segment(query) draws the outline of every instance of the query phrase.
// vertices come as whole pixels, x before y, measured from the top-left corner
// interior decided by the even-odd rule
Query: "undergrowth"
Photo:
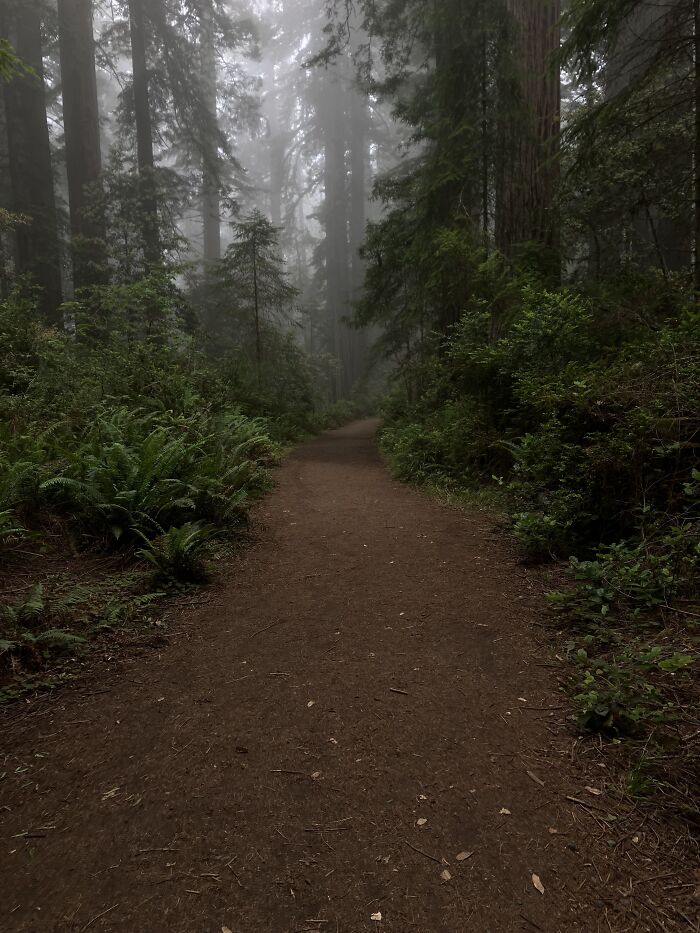
[[[361,411],[352,401],[325,406],[316,394],[313,364],[293,342],[270,333],[266,369],[259,374],[239,355],[206,356],[187,326],[187,310],[169,275],[156,274],[132,285],[99,286],[65,308],[74,332],[51,330],[39,321],[32,292],[20,283],[0,305],[0,591],[6,594],[0,614],[0,683],[5,682],[5,696],[14,696],[23,683],[36,683],[47,668],[67,655],[78,656],[90,640],[143,610],[164,593],[208,582],[218,556],[246,533],[249,508],[272,484],[271,470],[289,443],[355,418]],[[80,567],[97,555],[120,562],[111,580],[92,584],[88,603],[81,605]],[[57,585],[43,573],[42,559],[60,562],[62,554],[75,585]],[[130,580],[128,567],[138,570],[138,581],[127,585],[127,595],[114,600],[104,594]],[[29,573],[28,589],[18,599],[12,585]]]
[[[512,532],[526,562],[568,562],[570,584],[550,596],[552,608],[568,632],[566,650],[573,664],[570,689],[579,728],[628,742],[633,770],[644,756],[644,786],[662,778],[667,786],[697,763],[696,672],[699,657],[700,503],[700,320],[680,289],[627,281],[630,291],[647,301],[646,315],[629,312],[630,295],[546,290],[527,283],[511,290],[507,315],[476,299],[447,337],[429,345],[403,365],[385,405],[384,454],[396,477],[471,499],[476,494],[509,513]],[[663,762],[661,776],[650,762]]]

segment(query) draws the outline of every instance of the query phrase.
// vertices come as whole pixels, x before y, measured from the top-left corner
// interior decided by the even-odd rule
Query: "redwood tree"
[[[52,159],[47,119],[42,51],[41,10],[37,0],[26,0],[20,5],[7,5],[2,14],[2,34],[10,40],[21,60],[31,66],[32,72],[17,75],[3,86],[7,132],[8,153],[13,209],[26,218],[26,222],[17,226],[16,264],[18,273],[30,275],[40,289],[40,307],[46,319],[60,325],[62,321],[59,311],[62,295]]]
[[[556,59],[559,48],[561,0],[507,0],[507,9],[510,14],[513,69],[509,80],[502,80],[502,116],[501,161],[496,220],[496,244],[509,256],[527,243],[542,247],[545,260],[553,273],[558,274],[559,226],[556,205],[556,193],[559,174],[560,92],[560,77]]]
[[[104,237],[104,225],[89,211],[89,188],[97,186],[101,173],[101,149],[93,29],[93,0],[58,0],[58,14],[62,94],[71,226],[74,242],[74,281],[76,286],[89,284],[101,278],[102,252],[99,245]]]
[[[220,176],[217,141],[213,132],[208,131],[204,140],[202,200],[203,234],[203,257],[206,263],[221,259],[221,233]],[[212,0],[201,0],[201,7],[199,15],[201,31],[200,35],[201,79],[204,102],[207,112],[207,126],[216,127],[218,123],[217,112],[217,72]]]
[[[129,0],[130,37],[131,43],[134,117],[135,118],[138,168],[141,180],[143,213],[143,234],[145,257],[148,265],[157,264],[161,258],[160,253],[158,213],[155,185],[155,166],[152,122],[149,91],[149,74],[147,57],[146,22],[144,7],[144,0]]]

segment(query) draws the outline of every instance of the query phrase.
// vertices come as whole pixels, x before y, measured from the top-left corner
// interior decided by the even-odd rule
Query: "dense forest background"
[[[688,671],[697,655],[700,380],[700,12],[696,0],[570,0],[563,12],[557,0],[352,0],[232,3],[227,0],[1,0],[0,125],[1,343],[0,528],[4,559],[53,535],[115,551],[136,547],[166,580],[201,576],[201,553],[211,538],[241,525],[249,498],[267,483],[266,467],[282,442],[353,416],[368,393],[388,384],[382,445],[397,476],[502,505],[527,560],[571,560],[572,586],[555,600],[569,619],[569,652],[578,668],[574,690],[582,724],[614,735],[663,733],[681,745],[693,724],[681,715]],[[32,600],[10,607],[3,653],[21,665],[66,641],[66,626],[32,627],[25,621],[46,612],[46,594],[33,591]]]

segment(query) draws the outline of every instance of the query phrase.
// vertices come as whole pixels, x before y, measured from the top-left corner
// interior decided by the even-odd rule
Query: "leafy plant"
[[[0,630],[3,634],[0,638],[0,657],[18,657],[22,663],[38,666],[49,655],[69,650],[84,642],[84,638],[56,628],[37,630],[45,610],[45,604],[43,586],[39,584],[32,588],[27,598],[15,604],[3,606],[0,615]]]
[[[27,536],[27,530],[17,520],[12,510],[4,510],[0,512],[0,556],[15,544]]]
[[[195,523],[188,523],[180,527],[173,527],[152,541],[147,541],[145,547],[139,550],[138,554],[155,568],[158,577],[168,581],[186,583],[201,583],[206,581],[209,575],[204,559],[215,531],[212,527]]]

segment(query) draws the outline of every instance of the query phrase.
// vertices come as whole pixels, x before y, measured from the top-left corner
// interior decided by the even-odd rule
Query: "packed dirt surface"
[[[647,838],[634,811],[611,823],[614,793],[604,763],[572,753],[578,742],[556,674],[562,670],[546,632],[542,594],[486,516],[444,506],[390,479],[373,441],[377,423],[366,420],[303,445],[280,469],[278,489],[257,510],[257,542],[224,573],[224,585],[170,623],[161,649],[94,673],[80,685],[4,712],[0,759],[0,925],[1,933],[127,931],[131,933],[354,933],[469,933],[682,929],[672,916],[652,912],[645,884],[664,872],[644,850]]]

